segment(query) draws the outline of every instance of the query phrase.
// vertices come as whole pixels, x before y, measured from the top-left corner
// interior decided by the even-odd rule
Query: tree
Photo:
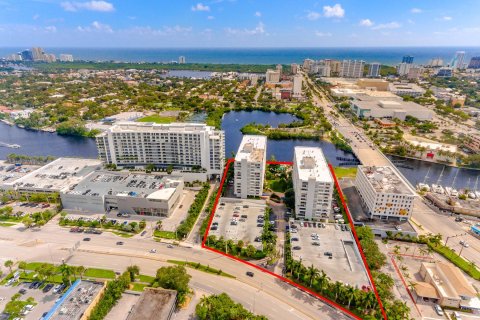
[[[11,274],[12,272],[12,267],[14,264],[15,263],[11,260],[7,260],[8,261],[5,261],[4,265],[7,269],[8,267]]]
[[[187,272],[185,266],[170,266],[168,267],[162,267],[157,270],[157,272],[153,287],[161,287],[166,289],[170,289],[177,290],[178,294],[177,304],[180,305],[185,301],[186,296],[190,291],[188,286],[191,276]]]
[[[21,269],[25,274],[27,267],[27,263],[24,261],[19,261],[18,264],[19,269]]]
[[[129,273],[131,282],[134,282],[135,280],[135,276],[140,274],[140,268],[136,265],[132,265],[127,268],[127,272]]]
[[[295,206],[295,193],[293,188],[292,188],[285,190],[285,198],[284,202],[287,207],[293,209]]]
[[[65,285],[70,284],[71,286],[71,277],[74,272],[74,268],[64,263],[62,263],[59,268],[60,272],[61,273],[63,282]]]
[[[84,272],[85,274],[86,268],[83,266],[78,266],[74,269],[76,269],[75,271],[80,277],[80,279],[82,279]]]
[[[240,304],[233,301],[225,292],[219,295],[203,296],[195,309],[195,314],[199,320],[207,320],[234,319],[263,320],[267,320],[267,318],[263,316],[258,316],[253,314],[247,310]]]
[[[246,249],[246,253],[247,257],[253,257],[257,250],[256,249],[253,245],[249,244]]]
[[[26,216],[22,219],[22,222],[26,228],[30,228],[33,224],[33,219],[29,216],[28,215]]]
[[[310,283],[309,286],[311,287],[313,282],[316,277],[320,275],[320,273],[318,269],[314,267],[313,263],[307,270],[307,274],[310,279]]]

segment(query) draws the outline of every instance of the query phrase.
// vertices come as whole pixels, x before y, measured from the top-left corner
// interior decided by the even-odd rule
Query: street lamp
[[[445,243],[445,247],[447,244],[449,239],[452,238],[453,238],[461,236],[467,235],[467,233],[461,233],[463,234],[459,234],[447,237]]]

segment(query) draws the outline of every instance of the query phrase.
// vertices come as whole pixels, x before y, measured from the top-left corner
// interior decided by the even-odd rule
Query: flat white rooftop
[[[362,165],[357,167],[365,176],[377,193],[393,194],[416,195],[411,190],[405,183],[401,177],[394,171],[392,167],[388,166],[364,166]]]
[[[83,179],[87,175],[93,171],[102,168],[102,161],[95,159],[71,158],[59,158],[44,166],[39,168],[16,180],[9,183],[17,189],[39,189],[51,191],[61,191],[61,190],[77,183]]]
[[[267,140],[267,136],[255,135],[244,135],[240,144],[239,148],[235,157],[235,161],[240,161],[244,159],[250,162],[258,162],[265,161],[264,156],[266,148]]]
[[[317,182],[324,182],[333,183],[333,179],[325,157],[321,149],[314,147],[294,147],[295,157],[295,164],[296,168],[299,175],[299,179],[305,181],[313,177]]]
[[[201,131],[207,131],[211,132],[215,131],[214,127],[208,126],[203,123],[179,123],[161,124],[146,122],[118,122],[106,131],[108,132],[117,133],[124,133],[147,132],[172,132],[193,133],[197,133]]]

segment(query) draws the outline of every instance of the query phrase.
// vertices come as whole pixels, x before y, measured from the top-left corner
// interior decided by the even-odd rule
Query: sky
[[[90,1],[38,0],[0,0],[0,47],[34,46],[53,47],[145,47],[149,48],[188,47],[310,47],[429,46],[480,46],[480,0],[340,0],[336,1],[284,0],[205,0],[201,1],[179,0],[94,0]]]

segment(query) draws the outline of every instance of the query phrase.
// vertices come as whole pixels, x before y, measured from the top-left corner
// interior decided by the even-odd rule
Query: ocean
[[[73,54],[74,58],[78,60],[138,62],[165,62],[178,61],[179,56],[185,56],[187,63],[249,64],[279,64],[301,63],[305,58],[318,59],[330,58],[335,59],[361,59],[367,62],[378,62],[388,65],[395,65],[401,62],[403,55],[409,55],[414,56],[414,64],[426,64],[431,59],[437,57],[442,58],[445,65],[450,62],[456,51],[465,51],[467,64],[472,56],[480,56],[480,47],[386,47],[318,48],[55,48],[51,48],[43,48],[46,52],[58,55],[62,53]],[[0,57],[4,57],[10,54],[21,51],[27,48],[1,47],[0,52]]]

